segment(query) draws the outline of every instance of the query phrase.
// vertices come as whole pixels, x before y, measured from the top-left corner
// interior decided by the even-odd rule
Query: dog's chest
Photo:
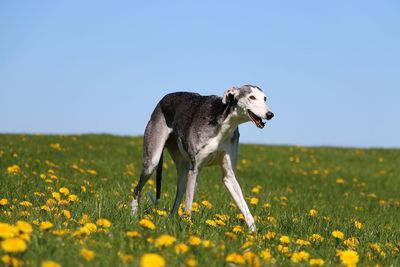
[[[204,166],[215,165],[220,163],[226,151],[227,145],[231,139],[233,135],[233,131],[229,128],[225,129],[221,127],[221,130],[214,136],[205,141],[202,145],[198,147],[198,151],[196,155],[196,160],[199,164]]]

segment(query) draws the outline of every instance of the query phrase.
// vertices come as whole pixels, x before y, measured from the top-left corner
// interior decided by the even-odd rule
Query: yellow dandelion
[[[202,241],[202,244],[204,248],[207,248],[214,247],[214,243],[210,240],[206,240]]]
[[[264,203],[263,206],[264,209],[268,209],[272,207],[272,205],[271,204],[267,202],[268,203]]]
[[[18,233],[18,228],[15,227],[7,223],[1,223],[0,221],[0,238],[6,239],[9,238],[15,237]]]
[[[226,225],[224,221],[217,219],[215,220],[214,220],[217,225],[220,226],[225,226]]]
[[[239,225],[237,225],[233,227],[232,231],[235,233],[242,233],[243,231],[242,227]]]
[[[270,250],[268,249],[264,249],[266,250],[262,250],[260,253],[260,255],[263,261],[267,263],[271,262],[272,258],[272,255]]]
[[[213,220],[208,219],[207,221],[206,219],[206,224],[212,227],[217,227],[217,223]]]
[[[26,207],[31,207],[32,205],[32,203],[28,201],[24,201],[20,202],[20,205]]]
[[[68,196],[68,201],[71,202],[75,202],[79,201],[79,197],[77,195],[73,194],[72,194]]]
[[[286,244],[290,243],[290,239],[289,236],[286,236],[284,235],[279,238],[279,239],[281,243]]]
[[[64,216],[68,219],[72,218],[71,217],[71,215],[70,211],[66,210],[63,210],[62,212]]]
[[[11,165],[13,166],[9,166],[7,169],[7,173],[10,174],[14,174],[12,175],[18,174],[22,171],[21,170],[19,166],[17,165]]]
[[[254,206],[258,205],[259,201],[259,199],[254,197],[253,196],[250,200],[250,204],[252,205],[256,205]]]
[[[96,224],[105,228],[109,228],[111,226],[111,222],[106,219],[102,218],[100,220],[99,218],[96,222]]]
[[[359,242],[357,238],[355,237],[351,237],[347,239],[344,242],[344,244],[350,248],[355,249],[359,244]]]
[[[54,261],[43,261],[41,265],[41,267],[60,267],[62,266],[58,263]]]
[[[52,192],[52,197],[58,201],[62,200],[61,199],[61,194],[57,192]]]
[[[190,267],[195,267],[197,266],[197,262],[195,258],[193,257],[195,256],[191,256],[185,259],[185,266]]]
[[[32,225],[27,222],[23,221],[17,221],[16,226],[19,231],[26,234],[31,234],[33,230]]]
[[[324,264],[325,263],[323,259],[317,258],[312,258],[311,260],[310,258],[309,264],[312,266],[323,266]]]
[[[90,261],[94,259],[95,255],[95,252],[93,250],[85,249],[87,248],[82,248],[80,252],[80,254],[86,261]]]
[[[310,246],[311,244],[310,242],[305,240],[299,239],[297,239],[296,241],[296,245],[297,244],[301,246]]]
[[[147,229],[154,230],[156,227],[152,221],[148,219],[143,219],[139,221],[139,225],[144,228]]]
[[[41,230],[45,230],[44,231],[49,229],[53,227],[53,224],[52,223],[48,221],[43,221],[45,222],[41,222],[39,225],[39,229]]]
[[[140,260],[140,267],[164,267],[165,265],[165,261],[163,257],[157,254],[153,253],[145,253],[147,254],[143,254]]]
[[[309,253],[304,251],[299,251],[301,252],[296,252],[292,254],[291,259],[292,262],[297,263],[303,261],[305,261],[309,259],[310,255]]]
[[[201,203],[202,205],[209,209],[213,208],[212,207],[212,204],[207,200],[203,200]]]
[[[363,227],[362,223],[356,220],[354,221],[354,225],[357,229],[361,229]]]
[[[264,233],[264,238],[268,240],[275,238],[277,234],[276,233],[272,231],[268,231],[265,235]]]
[[[256,267],[260,266],[260,260],[259,256],[255,253],[251,251],[247,251],[243,253],[243,257],[245,260],[248,266],[252,266]]]
[[[325,239],[319,234],[312,234],[310,238],[308,239],[311,240],[313,242],[321,242]]]
[[[188,241],[190,245],[195,246],[197,246],[201,244],[201,238],[197,236],[190,236]]]
[[[240,265],[244,265],[245,263],[245,258],[240,254],[236,253],[232,253],[228,255],[227,254],[226,261],[226,262],[235,264]]]
[[[337,178],[336,180],[336,184],[344,184],[345,182],[346,181],[342,178]]]
[[[0,200],[0,206],[4,206],[8,204],[8,199],[4,198],[3,198],[1,199]]]
[[[162,235],[155,240],[155,247],[164,247],[172,245],[176,240],[177,239],[173,236],[167,234],[163,234],[165,235]]]
[[[21,266],[23,264],[16,258],[12,257],[9,255],[3,255],[1,258],[1,259],[4,264],[9,265],[15,267]]]
[[[68,196],[70,193],[69,189],[65,187],[63,187],[59,189],[59,192],[65,195],[66,196]]]
[[[175,245],[175,253],[178,254],[183,254],[187,252],[189,248],[186,244],[182,243],[179,243]]]
[[[164,217],[168,215],[167,211],[161,210],[156,209],[157,214],[162,217]]]
[[[86,223],[81,229],[82,233],[89,234],[91,234],[97,232],[97,226],[93,223]]]
[[[355,267],[357,264],[359,260],[359,257],[356,251],[350,250],[345,250],[347,251],[342,251],[339,253],[339,257],[343,265],[347,267]]]
[[[117,254],[123,264],[127,264],[133,261],[134,259],[134,257],[133,256],[128,254],[124,254],[123,252],[119,251]]]
[[[344,239],[344,233],[338,230],[336,230],[332,232],[332,237],[339,239]]]
[[[319,212],[315,209],[311,209],[310,211],[309,209],[308,215],[311,217],[316,217],[318,213]]]
[[[88,169],[87,171],[86,169],[86,172],[92,175],[97,175],[97,172],[96,171],[92,169]]]
[[[23,252],[26,250],[27,246],[26,242],[20,238],[8,238],[1,242],[1,246],[4,252],[9,253],[16,253]]]
[[[135,231],[129,231],[126,233],[127,237],[133,238],[137,238],[141,237],[141,234],[139,232]]]

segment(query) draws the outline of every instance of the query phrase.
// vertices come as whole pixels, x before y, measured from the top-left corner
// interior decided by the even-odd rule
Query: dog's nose
[[[266,118],[267,120],[271,120],[274,116],[275,115],[271,112],[269,110],[266,114]]]

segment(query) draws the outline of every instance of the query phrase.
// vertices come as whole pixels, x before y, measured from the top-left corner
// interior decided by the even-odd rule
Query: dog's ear
[[[225,91],[222,99],[222,103],[224,104],[228,104],[232,102],[236,99],[239,94],[239,89],[236,87],[231,87]]]

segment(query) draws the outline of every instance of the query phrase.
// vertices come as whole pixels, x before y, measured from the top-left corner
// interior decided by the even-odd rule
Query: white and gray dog
[[[235,87],[226,90],[222,98],[217,96],[203,96],[196,93],[178,92],[166,95],[158,104],[152,114],[144,133],[144,146],[143,161],[140,179],[135,189],[132,204],[132,214],[136,214],[138,209],[141,190],[157,167],[156,186],[156,200],[160,200],[163,150],[167,148],[176,166],[178,178],[176,198],[170,214],[176,215],[186,188],[186,199],[185,212],[190,213],[193,201],[197,178],[202,168],[211,165],[221,165],[223,176],[223,181],[243,215],[247,224],[252,231],[256,230],[254,219],[250,212],[234,173],[237,159],[239,136],[238,125],[248,121],[253,121],[258,128],[263,128],[265,124],[262,119],[271,120],[274,115],[266,104],[266,96],[258,86],[245,85],[239,88]]]

